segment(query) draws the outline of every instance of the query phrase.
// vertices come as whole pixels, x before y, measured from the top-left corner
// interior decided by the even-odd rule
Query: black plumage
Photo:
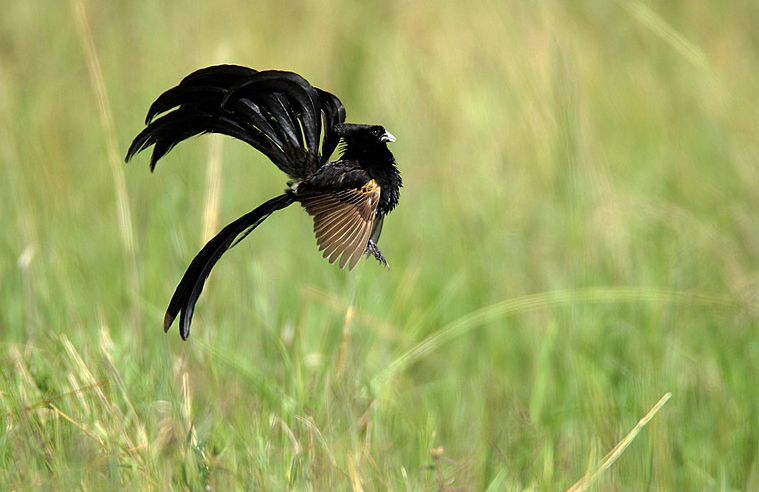
[[[385,144],[396,139],[380,125],[345,124],[345,110],[340,100],[332,94],[312,86],[301,76],[291,72],[271,70],[261,71],[234,65],[220,65],[197,70],[183,79],[177,86],[165,92],[151,105],[146,118],[146,128],[135,137],[126,156],[127,162],[137,153],[153,146],[150,169],[178,143],[190,137],[206,133],[220,133],[242,140],[264,154],[290,178],[289,187],[283,194],[268,201],[226,226],[202,248],[188,267],[169,304],[164,321],[164,331],[168,330],[176,317],[180,313],[180,335],[187,339],[195,305],[210,271],[223,253],[245,237],[272,213],[298,201],[312,217],[319,248],[331,263],[339,260],[339,267],[353,268],[362,255],[374,255],[381,263],[387,264],[377,245],[384,218],[397,204],[402,181],[392,154]],[[335,162],[328,161],[339,144],[341,154]]]

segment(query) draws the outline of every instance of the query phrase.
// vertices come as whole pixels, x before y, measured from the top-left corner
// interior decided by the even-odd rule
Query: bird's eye
[[[383,129],[379,127],[375,127],[372,132],[374,136],[379,136],[383,134],[384,133]]]

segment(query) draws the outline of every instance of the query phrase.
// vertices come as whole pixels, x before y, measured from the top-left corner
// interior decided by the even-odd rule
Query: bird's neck
[[[399,189],[402,185],[400,174],[395,164],[395,157],[385,145],[369,147],[365,146],[353,146],[347,145],[340,160],[357,162],[359,166],[367,172],[372,178],[377,180],[382,190],[378,210],[379,215],[382,216],[391,211],[397,203],[399,198]]]
[[[388,162],[394,163],[394,157],[385,144],[371,146],[363,145],[355,145],[347,144],[345,148],[340,160],[357,160],[363,163],[374,165],[387,165]]]
[[[400,173],[395,164],[395,159],[388,150],[387,157],[382,161],[378,161],[374,159],[364,165],[367,170],[380,184],[382,190],[378,210],[380,217],[390,212],[395,206],[399,199],[399,190],[402,185]]]

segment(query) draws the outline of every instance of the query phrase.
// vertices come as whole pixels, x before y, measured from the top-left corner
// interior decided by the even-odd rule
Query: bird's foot
[[[366,254],[368,256],[370,252],[379,262],[389,268],[389,264],[388,263],[382,254],[377,245],[373,240],[369,240],[367,245]]]

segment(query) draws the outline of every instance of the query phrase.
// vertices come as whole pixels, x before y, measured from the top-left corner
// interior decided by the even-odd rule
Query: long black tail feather
[[[188,337],[195,306],[204,286],[205,282],[213,267],[224,253],[246,236],[270,215],[274,212],[290,205],[295,202],[295,195],[289,191],[266,202],[255,209],[239,218],[225,227],[201,249],[190,264],[175,291],[169,304],[164,320],[164,331],[168,331],[177,315],[181,312],[180,319],[180,335],[185,341]]]
[[[327,161],[337,146],[339,138],[334,131],[334,126],[345,121],[345,110],[339,99],[332,94],[314,87],[299,75],[291,72],[271,70],[259,72],[249,68],[232,65],[220,65],[201,69],[187,76],[175,87],[165,92],[151,105],[146,118],[146,128],[133,140],[126,157],[127,162],[138,152],[154,146],[150,164],[152,171],[158,160],[180,142],[192,136],[213,132],[228,135],[246,142],[264,154],[282,170],[293,178],[304,179]]]

